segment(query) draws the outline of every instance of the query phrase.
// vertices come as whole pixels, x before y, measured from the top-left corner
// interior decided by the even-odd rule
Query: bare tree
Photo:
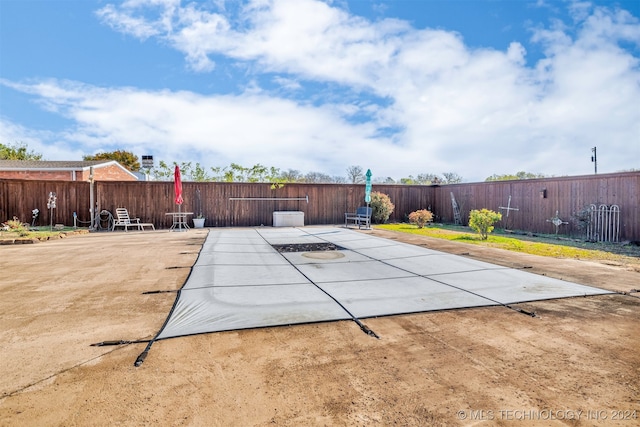
[[[353,183],[354,184],[362,183],[365,181],[365,177],[361,166],[357,166],[353,165],[347,168],[347,175],[349,182]]]
[[[391,177],[377,177],[373,179],[374,184],[375,183],[382,184],[396,184],[396,181]]]
[[[304,177],[304,182],[311,183],[331,183],[334,181],[333,180],[330,175],[325,174],[320,172],[308,172]]]
[[[285,182],[298,182],[302,181],[303,177],[303,176],[300,171],[292,169],[288,169],[287,171],[284,171],[280,173],[280,179]]]
[[[445,172],[442,174],[444,178],[444,184],[452,184],[461,183],[463,179],[460,175],[454,172]]]

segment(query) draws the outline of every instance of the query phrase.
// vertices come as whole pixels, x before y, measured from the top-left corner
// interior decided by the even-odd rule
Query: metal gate
[[[594,204],[589,205],[589,220],[586,231],[587,232],[586,239],[590,241],[605,242],[618,242],[620,230],[620,209],[618,205],[601,205],[598,207]]]

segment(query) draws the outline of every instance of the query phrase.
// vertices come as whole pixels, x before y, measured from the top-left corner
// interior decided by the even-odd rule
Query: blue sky
[[[332,0],[181,1],[177,0],[0,0],[0,143],[24,143],[50,160],[79,160],[85,154],[123,149],[169,162],[193,161],[206,166],[262,165],[344,177],[351,164],[371,169],[375,178],[399,178],[426,173],[456,172],[467,182],[480,181],[491,175],[525,171],[556,176],[592,174],[591,147],[598,146],[598,172],[605,173],[640,168],[640,1],[469,0]]]

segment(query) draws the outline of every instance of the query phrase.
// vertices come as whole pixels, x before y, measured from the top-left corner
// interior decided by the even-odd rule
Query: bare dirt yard
[[[175,292],[143,294],[147,291],[176,290],[183,285],[207,234],[207,229],[176,233],[166,231],[94,233],[34,244],[0,246],[0,426],[99,426],[103,425],[214,426],[387,426],[538,425],[555,426],[640,426],[640,294],[636,293],[542,301],[517,305],[536,314],[535,318],[504,307],[487,307],[367,319],[363,322],[380,336],[380,340],[364,334],[355,323],[348,321],[207,334],[155,342],[143,365],[135,367],[133,363],[146,346],[145,342],[99,347],[90,344],[110,340],[149,340],[159,331],[175,299]],[[633,265],[546,258],[374,229],[365,232],[588,285],[624,292],[640,288],[640,271]]]

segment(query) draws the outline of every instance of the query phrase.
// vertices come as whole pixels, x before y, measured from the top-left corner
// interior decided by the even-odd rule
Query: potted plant
[[[204,226],[205,218],[202,212],[202,207],[200,190],[196,189],[195,197],[196,201],[196,212],[198,212],[194,218],[193,217],[194,228],[203,228]]]
[[[205,218],[201,215],[203,214],[198,214],[197,216],[193,218],[194,228],[203,228],[204,226]]]

